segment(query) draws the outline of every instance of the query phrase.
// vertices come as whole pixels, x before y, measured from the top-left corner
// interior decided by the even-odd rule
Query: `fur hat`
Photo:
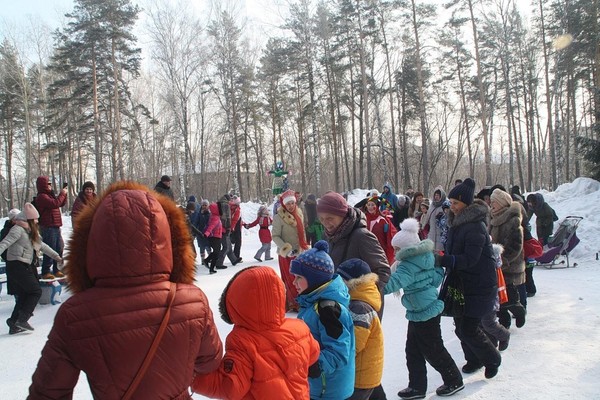
[[[25,203],[23,211],[21,211],[14,219],[24,221],[31,220],[29,219],[34,220],[39,218],[39,213],[35,207],[30,203]]]
[[[85,191],[86,188],[91,188],[95,193],[95,187],[94,183],[90,181],[86,181],[82,186],[82,191]]]
[[[496,188],[492,193],[490,197],[490,201],[492,202],[496,202],[497,203],[503,207],[508,207],[511,205],[512,201],[512,197],[506,192],[498,188]]]
[[[280,200],[281,204],[285,205],[293,201],[294,202],[298,201],[297,200],[296,197],[295,192],[291,190],[288,190],[281,194]]]
[[[424,206],[429,209],[430,207],[430,200],[429,198],[425,198],[420,202],[419,207],[422,206]]]
[[[419,227],[419,223],[416,219],[412,218],[408,218],[403,221],[400,225],[400,231],[394,235],[391,242],[392,246],[400,249],[413,246],[417,244],[421,241],[418,235]]]
[[[448,199],[454,199],[462,202],[467,205],[473,204],[474,197],[475,183],[471,178],[466,178],[463,183],[457,185],[452,189],[448,195]]]
[[[328,253],[329,247],[328,242],[321,240],[314,244],[313,248],[306,251],[301,254],[291,262],[290,272],[296,275],[303,276],[307,281],[309,288],[318,286],[330,280],[334,273],[334,263]]]
[[[338,267],[336,272],[345,280],[347,281],[358,278],[371,272],[369,265],[364,261],[358,258],[351,258],[341,263]]]
[[[21,213],[21,210],[14,208],[10,210],[9,209],[8,216],[8,220],[13,220],[17,215]]]
[[[348,205],[346,200],[337,192],[329,191],[324,195],[320,198],[317,204],[317,213],[328,213],[343,217],[347,216],[348,210]]]

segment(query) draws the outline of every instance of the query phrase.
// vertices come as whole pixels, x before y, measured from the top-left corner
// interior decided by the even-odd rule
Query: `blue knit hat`
[[[353,258],[345,261],[341,263],[338,267],[336,272],[345,280],[347,281],[358,278],[362,276],[372,272],[368,264],[364,261],[358,258]]]
[[[450,199],[454,199],[462,202],[468,205],[472,204],[474,199],[475,182],[470,178],[466,178],[464,182],[455,186],[449,193],[447,197]]]
[[[290,272],[296,275],[303,276],[307,281],[309,287],[314,287],[322,284],[330,280],[334,273],[334,262],[328,254],[329,247],[327,241],[321,240],[314,244],[313,248],[301,254],[291,262]]]

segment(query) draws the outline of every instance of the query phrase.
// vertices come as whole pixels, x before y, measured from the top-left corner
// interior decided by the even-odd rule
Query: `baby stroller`
[[[556,266],[565,264],[565,260],[557,261],[560,256],[566,256],[566,267],[562,268],[568,268],[571,266],[569,262],[569,253],[577,246],[580,241],[576,234],[577,227],[583,218],[578,216],[567,216],[560,224],[556,232],[550,238],[546,246],[544,246],[544,254],[536,259],[538,265],[543,266],[550,269]],[[576,262],[573,267],[577,266]]]

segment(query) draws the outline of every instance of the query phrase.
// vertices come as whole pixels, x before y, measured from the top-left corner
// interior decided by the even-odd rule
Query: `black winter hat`
[[[163,175],[161,178],[161,182],[168,182],[172,181],[171,177],[167,175]]]
[[[358,258],[353,258],[345,261],[341,263],[338,267],[336,271],[343,279],[347,281],[358,278],[371,272],[369,265],[364,261]]]
[[[471,178],[466,178],[463,183],[457,185],[452,189],[448,195],[448,198],[458,200],[468,205],[472,204],[474,199],[474,192],[476,184]]]

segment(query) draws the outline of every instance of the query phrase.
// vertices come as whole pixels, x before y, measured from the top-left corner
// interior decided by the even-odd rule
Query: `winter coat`
[[[272,239],[272,235],[269,229],[273,221],[271,217],[267,215],[258,216],[255,221],[249,224],[245,224],[246,228],[251,228],[258,225],[260,229],[258,233],[260,242],[263,244],[267,243],[271,243]]]
[[[56,261],[60,260],[60,255],[42,241],[41,235],[36,243],[32,243],[31,241],[28,230],[18,224],[23,221],[18,221],[17,224],[13,225],[5,238],[0,243],[0,254],[7,250],[7,261],[20,261],[29,265],[32,263],[35,253],[35,257],[39,257],[39,253],[40,251]]]
[[[83,191],[80,191],[73,204],[71,212],[71,216],[72,222],[86,205],[92,200],[96,198],[96,194],[94,192],[91,199],[88,199]]]
[[[440,314],[444,307],[444,303],[438,299],[438,288],[443,280],[444,272],[442,268],[434,266],[433,242],[427,239],[414,246],[403,248],[395,255],[398,262],[396,269],[385,287],[385,294],[393,293],[403,289],[402,303],[406,310],[406,317],[409,321],[418,322],[426,321]]]
[[[476,198],[472,204],[464,208],[460,214],[454,215],[451,210],[448,215],[448,224],[449,228],[447,241],[445,247],[445,255],[441,257],[441,266],[455,270],[463,281],[465,302],[465,317],[480,318],[492,311],[497,293],[497,279],[495,261],[492,247],[486,224],[489,214],[489,207],[485,202]]]
[[[243,223],[241,220],[241,211],[240,206],[231,202],[230,201],[231,223],[231,227],[232,231],[235,230],[240,230],[241,228],[241,223]],[[237,224],[239,223],[240,225]]]
[[[204,232],[206,228],[208,225],[211,214],[210,209],[206,209],[205,211],[201,211],[201,210],[197,212],[195,217],[192,221],[196,229],[201,232]],[[218,207],[216,211],[218,217]]]
[[[521,225],[521,205],[515,201],[508,207],[504,208],[501,214],[492,216],[490,230],[493,243],[497,243],[502,245],[504,250],[501,257],[502,261],[502,270],[506,284],[519,285],[525,283],[525,265],[523,249],[523,229]]]
[[[217,204],[221,221],[223,233],[230,233],[233,227],[232,224],[231,211],[228,196],[223,195],[219,200]]]
[[[170,199],[174,201],[175,199],[174,194],[171,188],[163,183],[164,182],[160,181],[155,185],[154,190],[155,191],[170,198]]]
[[[329,254],[336,266],[349,259],[354,258],[358,258],[366,262],[370,267],[372,272],[378,275],[378,286],[381,292],[389,279],[390,273],[389,265],[385,254],[375,235],[367,229],[366,220],[366,216],[359,210],[355,208],[351,208],[345,218],[345,229],[332,235],[325,233],[324,238],[329,243]]]
[[[94,399],[113,400],[121,399],[136,375],[156,335],[167,308],[167,300],[172,282],[176,285],[176,294],[172,305],[168,324],[153,360],[131,399],[190,399],[188,389],[194,373],[206,373],[218,368],[222,357],[222,346],[206,296],[193,282],[195,275],[194,254],[189,244],[191,239],[183,214],[172,201],[151,191],[147,187],[130,182],[118,182],[109,187],[99,200],[82,211],[68,246],[70,250],[65,267],[70,290],[73,294],[58,310],[29,389],[29,399],[71,399],[81,371],[85,372]]]
[[[285,290],[281,280],[272,269],[264,267],[251,267],[241,271],[230,281],[221,297],[219,308],[225,321],[234,325],[233,329],[226,339],[225,352],[220,368],[208,374],[196,375],[192,387],[195,392],[213,398],[236,400],[266,399],[275,398],[285,400],[308,399],[309,395],[308,376],[308,368],[319,359],[319,343],[313,338],[306,324],[299,320],[285,317]]]
[[[35,200],[35,206],[40,215],[39,220],[39,225],[42,227],[62,227],[62,220],[60,208],[64,206],[66,202],[67,196],[66,192],[61,190],[57,197],[52,190],[48,188],[48,177],[41,176],[36,179],[37,194]]]
[[[309,328],[313,336],[320,344],[320,352],[318,360],[321,375],[315,378],[309,377],[310,399],[325,399],[336,400],[345,399],[351,396],[354,390],[355,376],[355,339],[353,323],[348,307],[350,302],[350,296],[347,288],[340,276],[334,275],[332,280],[307,293],[302,293],[296,298],[300,307],[298,318],[304,321]],[[335,306],[320,307],[325,304],[327,299],[336,302]],[[330,309],[336,309],[337,313]]]
[[[278,252],[280,256],[285,257],[292,250],[296,250],[299,254],[304,250],[300,248],[300,243],[296,224],[296,220],[293,215],[286,211],[284,207],[279,207],[276,214],[273,219],[272,228],[272,238],[278,248]],[[298,214],[300,222],[304,220],[302,212],[298,206],[295,211]]]
[[[390,218],[382,216],[378,210],[376,215],[369,214],[368,212],[365,212],[368,230],[375,235],[385,254],[389,265],[391,265],[394,261],[394,249],[391,243],[391,241],[397,231]]]
[[[398,200],[397,196],[393,193],[393,189],[391,185],[389,184],[384,184],[383,188],[387,188],[390,190],[387,192],[383,192],[378,196],[386,200],[390,205],[394,211],[398,208]],[[381,206],[384,207],[386,206]]]
[[[437,187],[435,191],[439,190],[441,193],[441,200],[437,202],[436,201],[432,201],[427,213],[422,219],[421,222],[422,226],[429,224],[429,230],[427,238],[433,241],[435,250],[440,251],[444,250],[444,245],[441,237],[442,231],[438,225],[436,218],[440,218],[444,213],[442,206],[446,198],[446,193],[441,187]]]
[[[204,236],[208,238],[210,237],[221,238],[223,232],[221,223],[221,219],[219,215],[219,211],[217,203],[211,203],[209,206],[210,215],[208,223],[203,232]]]
[[[351,298],[349,308],[354,324],[356,359],[355,358],[355,388],[366,389],[377,387],[381,382],[383,367],[383,332],[378,314],[382,304],[381,299],[376,283],[378,278],[376,274],[370,273],[346,282]]]
[[[552,235],[554,226],[554,221],[557,220],[555,212],[549,204],[545,202],[543,195],[539,193],[534,194],[536,201],[532,210],[529,212],[536,215],[536,231],[538,239],[542,239],[546,240],[550,236]]]

